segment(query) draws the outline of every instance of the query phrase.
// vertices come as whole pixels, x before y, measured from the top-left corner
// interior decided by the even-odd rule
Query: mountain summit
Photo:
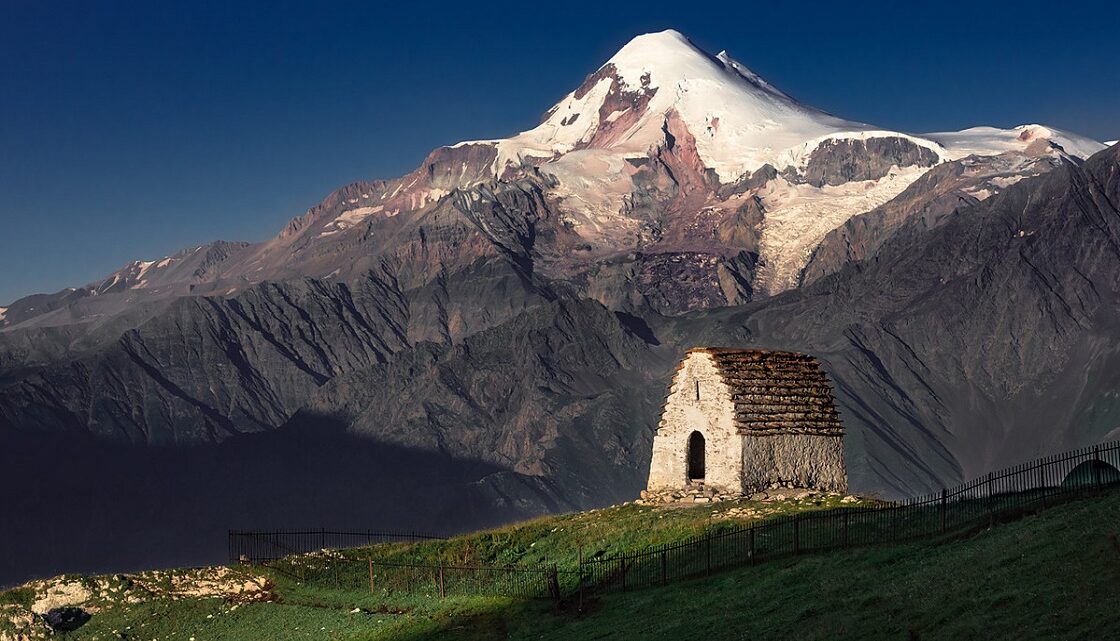
[[[499,143],[498,165],[501,169],[528,159],[550,159],[580,149],[608,149],[617,153],[643,154],[664,141],[665,120],[675,113],[696,139],[697,150],[706,167],[712,168],[723,182],[730,182],[766,163],[780,164],[778,153],[835,132],[870,129],[864,125],[839,119],[796,102],[723,52],[714,57],[700,49],[678,32],[671,30],[635,37],[575,90],[550,109],[540,126]]]
[[[8,305],[0,319],[0,327],[70,324],[113,317],[141,302],[197,295],[230,296],[262,282],[309,277],[343,282],[390,263],[404,287],[423,287],[436,274],[468,266],[483,257],[505,256],[531,276],[557,280],[607,305],[634,308],[651,306],[664,314],[739,303],[791,289],[862,255],[861,245],[826,237],[859,215],[886,205],[934,167],[972,156],[1002,160],[980,162],[988,168],[968,172],[962,194],[983,200],[1024,176],[1043,172],[1055,162],[1077,162],[1104,147],[1100,143],[1040,125],[912,135],[837,117],[798,102],[725,53],[711,56],[675,30],[636,36],[547,112],[539,126],[506,139],[463,142],[434,150],[417,170],[398,179],[359,182],[340,189],[264,243],[219,243],[152,260],[137,261],[102,280],[53,295],[29,297]],[[451,235],[441,243],[437,229]]]

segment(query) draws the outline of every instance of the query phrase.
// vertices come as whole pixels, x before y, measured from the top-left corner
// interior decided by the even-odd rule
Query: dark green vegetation
[[[382,597],[312,588],[278,576],[266,595],[248,599],[160,597],[131,604],[105,602],[89,624],[69,637],[75,639],[340,639],[740,639],[957,639],[1115,638],[1120,630],[1120,492],[1080,500],[986,530],[941,541],[872,547],[782,560],[655,589],[587,598],[583,614],[572,601],[557,609],[551,602],[490,598]],[[626,526],[665,521],[661,535],[706,527],[714,506],[679,510],[652,510],[628,507],[547,519],[411,550],[430,560],[470,548],[481,558],[533,561],[537,546],[558,556],[599,535],[627,532]],[[0,603],[26,600],[26,594],[2,593]],[[633,545],[648,534],[634,532]],[[535,552],[524,554],[523,543]]]

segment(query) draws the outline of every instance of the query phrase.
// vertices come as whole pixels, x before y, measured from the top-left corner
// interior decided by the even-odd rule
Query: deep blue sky
[[[22,295],[84,284],[136,258],[155,258],[211,239],[263,240],[334,188],[360,178],[394,177],[411,169],[435,146],[465,139],[501,137],[535,125],[540,115],[636,34],[675,27],[713,54],[723,48],[789,94],[838,115],[910,132],[1041,122],[1101,139],[1120,137],[1120,10],[1117,2],[1018,3],[883,3],[677,2],[420,3],[414,8],[343,2],[127,2],[0,0],[0,306]]]

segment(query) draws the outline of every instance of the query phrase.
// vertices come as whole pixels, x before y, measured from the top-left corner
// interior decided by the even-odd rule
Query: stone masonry
[[[686,353],[673,378],[655,439],[647,492],[650,496],[694,495],[735,496],[780,487],[843,492],[847,487],[842,445],[843,428],[834,406],[829,379],[814,357],[796,353],[758,350],[695,348]]]

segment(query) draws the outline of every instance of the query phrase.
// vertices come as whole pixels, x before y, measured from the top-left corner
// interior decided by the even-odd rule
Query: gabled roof
[[[835,409],[830,381],[816,358],[802,353],[751,349],[700,347],[689,350],[688,354],[705,353],[711,356],[725,384],[730,388],[735,414],[735,424],[739,432],[762,434],[793,433],[838,436],[843,435],[843,426]]]

